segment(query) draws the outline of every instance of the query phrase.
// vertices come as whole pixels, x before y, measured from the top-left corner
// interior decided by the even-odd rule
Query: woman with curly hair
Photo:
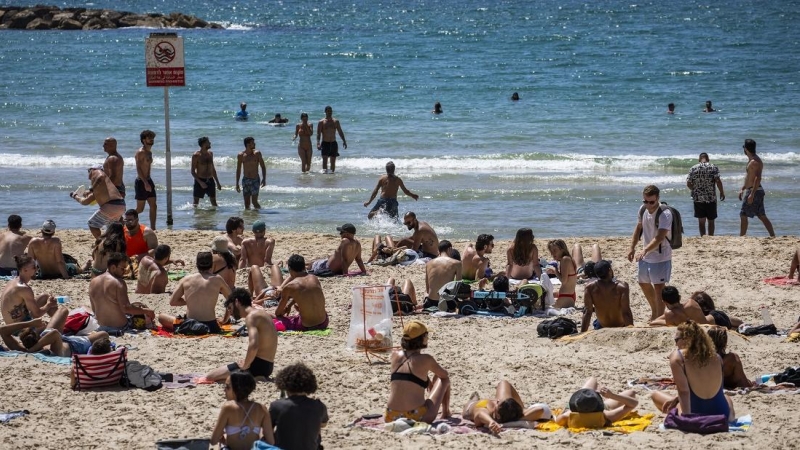
[[[507,250],[507,260],[506,273],[509,278],[523,280],[541,276],[541,268],[539,264],[539,256],[538,249],[535,245],[533,231],[529,228],[521,228],[517,232],[514,240]]]
[[[223,443],[230,450],[250,450],[256,441],[261,440],[270,444],[274,444],[273,429],[270,414],[265,406],[249,399],[250,394],[255,390],[256,384],[254,377],[247,371],[234,370],[225,381],[225,395],[226,401],[222,406],[217,422],[211,437],[211,444]]]
[[[327,425],[328,419],[327,409],[324,403],[317,399],[313,399],[308,396],[317,391],[317,381],[313,371],[302,363],[297,363],[286,367],[278,372],[275,378],[275,384],[282,392],[282,398],[271,403],[269,410],[275,429],[276,446],[285,449],[316,450],[321,447],[321,429]]]
[[[716,351],[722,359],[723,367],[723,384],[726,389],[747,388],[755,386],[756,383],[748,379],[744,371],[741,360],[737,354],[732,352],[728,353],[726,350],[728,340],[726,327],[720,326],[714,326],[709,329],[708,334],[714,344]]]
[[[394,351],[391,356],[391,388],[384,419],[387,423],[402,418],[431,423],[436,419],[440,409],[442,418],[450,418],[450,384],[448,372],[441,367],[431,355],[420,353],[428,344],[428,331],[425,325],[417,321],[411,321],[405,325],[401,342],[402,349]],[[428,378],[429,371],[434,374],[433,380]]]
[[[124,235],[124,225],[120,222],[113,222],[107,226],[106,230],[98,239],[93,249],[91,270],[92,278],[103,273],[107,270],[107,261],[109,256],[113,253],[119,253],[126,254],[127,247]]]
[[[726,415],[730,421],[735,419],[733,405],[723,390],[723,368],[722,359],[717,353],[713,342],[709,335],[693,321],[688,321],[677,326],[674,337],[676,348],[669,357],[672,376],[678,391],[678,397],[659,391],[650,394],[655,406],[665,413],[677,406],[679,413],[691,413],[703,415]]]
[[[576,291],[578,268],[567,247],[566,243],[562,239],[554,240],[548,242],[548,249],[556,262],[556,267],[551,269],[561,282],[555,305],[556,308],[565,308],[574,307],[576,302]]]

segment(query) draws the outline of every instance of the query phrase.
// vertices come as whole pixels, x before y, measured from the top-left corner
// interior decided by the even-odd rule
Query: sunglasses
[[[657,201],[655,200],[653,201],[643,200],[642,203],[652,205],[657,203]]]

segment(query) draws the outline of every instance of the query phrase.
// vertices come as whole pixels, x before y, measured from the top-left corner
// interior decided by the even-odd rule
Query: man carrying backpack
[[[665,285],[670,281],[672,248],[667,237],[672,227],[673,215],[669,208],[660,206],[660,189],[654,185],[649,185],[643,189],[643,205],[640,209],[637,224],[633,233],[631,245],[627,257],[630,262],[638,261],[638,282],[651,307],[651,321],[661,316],[664,312],[665,306],[662,300],[662,291]],[[636,248],[641,236],[643,244],[643,250],[637,253]]]

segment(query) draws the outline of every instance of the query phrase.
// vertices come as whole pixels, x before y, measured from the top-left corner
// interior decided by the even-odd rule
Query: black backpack
[[[210,328],[205,324],[201,322],[197,321],[193,319],[185,319],[179,326],[175,331],[175,334],[194,335],[205,335],[210,334]]]
[[[566,317],[557,317],[557,318],[541,322],[537,327],[537,332],[540,337],[547,337],[551,339],[555,339],[564,336],[574,334],[578,332],[578,327],[576,322]]]
[[[672,218],[670,233],[667,239],[672,249],[678,249],[682,247],[682,238],[683,228],[681,215],[679,211],[665,202],[661,202],[659,208],[656,212],[654,220],[656,230],[658,230],[659,224],[659,218],[665,209],[671,210]],[[641,205],[639,212],[639,220],[641,221],[646,209],[644,205]]]

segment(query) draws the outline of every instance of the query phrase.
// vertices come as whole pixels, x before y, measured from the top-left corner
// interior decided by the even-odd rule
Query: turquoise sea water
[[[442,237],[467,238],[485,231],[506,239],[525,225],[541,236],[626,235],[631,232],[644,185],[653,183],[662,188],[662,198],[682,210],[688,236],[698,234],[684,177],[702,150],[720,167],[728,199],[720,205],[717,234],[738,234],[738,193],[747,160],[740,149],[745,138],[755,139],[765,164],[766,208],[778,234],[798,234],[800,146],[800,37],[799,2],[654,2],[402,1],[193,2],[152,0],[82,3],[63,2],[59,5],[165,13],[179,11],[226,24],[227,30],[177,30],[185,42],[187,87],[169,90],[175,228],[219,228],[230,215],[242,215],[249,223],[261,215],[271,229],[333,232],[335,224],[354,222],[360,235],[402,231],[401,225],[385,221],[367,222],[364,205],[387,161],[392,159],[409,188],[421,196],[419,202],[400,197],[401,211],[412,210],[436,227]],[[93,211],[70,200],[67,192],[86,182],[86,166],[103,161],[102,140],[115,135],[125,162],[130,206],[135,169],[132,158],[141,129],[156,130],[154,179],[159,188],[159,227],[166,220],[163,89],[145,87],[144,40],[154,30],[141,28],[84,32],[0,31],[0,216],[20,213],[27,228],[53,217],[61,228],[82,228]],[[292,126],[276,128],[265,124],[277,112],[296,123],[305,111],[315,124],[331,105],[348,139],[334,175],[301,175]],[[235,158],[245,136],[253,136],[267,160],[268,180],[260,199],[266,210],[244,213],[241,198],[234,190]],[[192,209],[189,161],[199,136],[209,136],[223,186],[217,211]],[[241,101],[246,101],[252,118],[244,124],[231,119]],[[750,235],[766,235],[757,219],[750,227]],[[446,111],[438,117],[429,112],[438,100]],[[717,113],[702,113],[705,100],[712,100]],[[677,105],[675,116],[664,114],[670,101]],[[515,90],[523,98],[517,103],[508,99]],[[312,169],[322,168],[317,157]]]

